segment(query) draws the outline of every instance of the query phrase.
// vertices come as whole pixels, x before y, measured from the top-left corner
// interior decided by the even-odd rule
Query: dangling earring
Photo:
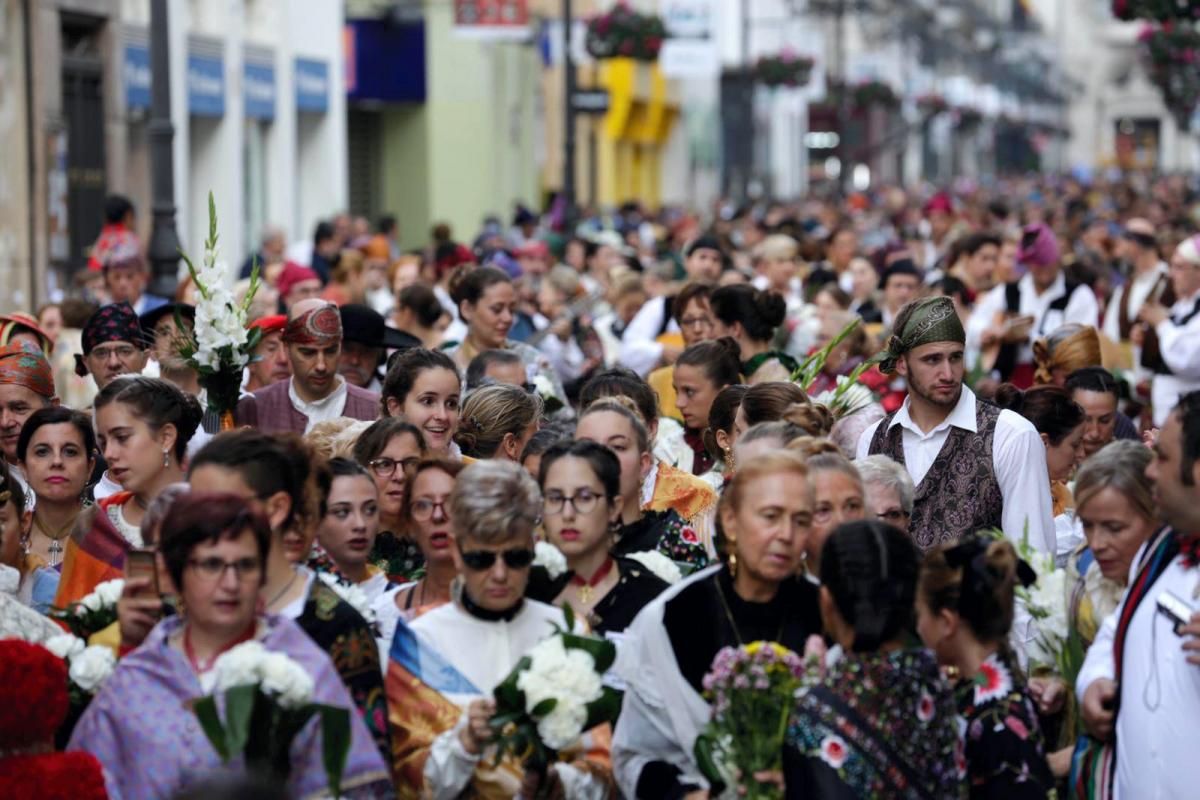
[[[163,467],[167,469],[170,465],[169,454],[169,450],[163,450]]]
[[[729,570],[732,577],[736,578],[738,569],[736,551],[732,547],[732,541],[731,543],[731,547],[728,558],[729,564]]]
[[[727,472],[733,473],[735,470],[735,464],[733,452],[731,447],[725,447],[723,450],[725,458],[726,468]]]

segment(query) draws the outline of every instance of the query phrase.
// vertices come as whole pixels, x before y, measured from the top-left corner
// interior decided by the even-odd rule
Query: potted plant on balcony
[[[1200,19],[1200,0],[1112,0],[1112,13],[1118,19],[1124,21],[1143,19],[1160,21],[1177,20],[1192,21]]]
[[[923,113],[929,116],[935,116],[949,109],[949,105],[942,95],[935,93],[927,93],[917,97],[915,102],[918,109]]]
[[[1157,86],[1167,107],[1182,130],[1189,131],[1191,118],[1200,103],[1200,31],[1190,25],[1176,25],[1168,21],[1157,25],[1147,25],[1139,36],[1139,55],[1151,81]]]
[[[607,12],[589,19],[587,24],[586,47],[589,54],[598,59],[619,58],[623,57],[643,61],[655,61],[666,36],[665,25],[659,15],[643,13],[632,8],[626,2],[620,2]]]
[[[810,57],[798,54],[786,47],[780,54],[760,57],[755,65],[754,76],[757,81],[768,87],[787,87],[794,88],[807,85],[815,61]]]
[[[869,80],[856,84],[851,88],[853,105],[859,108],[865,109],[875,106],[886,108],[896,108],[899,104],[899,99],[891,86],[881,81],[875,80]]]

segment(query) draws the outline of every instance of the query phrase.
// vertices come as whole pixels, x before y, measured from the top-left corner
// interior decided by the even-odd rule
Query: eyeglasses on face
[[[876,515],[878,519],[892,525],[897,525],[905,520],[910,516],[909,513],[901,509],[890,509]]]
[[[505,565],[511,569],[522,569],[530,566],[536,556],[532,549],[524,548],[515,548],[499,552],[489,551],[460,551],[464,566],[473,571],[485,571],[491,569],[496,562],[498,556],[503,558]]]
[[[449,518],[446,506],[447,500],[439,501],[434,501],[426,499],[419,499],[412,502],[411,514],[414,519],[421,521],[425,521],[432,518],[436,509],[440,508],[443,518]]]
[[[211,557],[203,559],[189,559],[187,564],[194,569],[201,578],[210,581],[218,580],[223,577],[227,569],[233,569],[236,579],[243,580],[258,576],[262,568],[260,560],[252,557],[247,557],[233,561],[226,561],[218,557]]]
[[[368,466],[377,477],[384,478],[394,476],[397,467],[401,467],[406,474],[411,473],[415,469],[419,462],[419,458],[413,457],[398,460],[387,457],[379,457],[369,461]]]
[[[130,345],[118,345],[111,347],[97,347],[92,350],[90,356],[102,360],[107,360],[115,355],[120,361],[126,361],[134,357],[139,351],[134,347]]]
[[[684,317],[679,319],[678,322],[681,328],[700,327],[708,327],[711,323],[710,317],[702,316],[698,316],[694,317]]]
[[[595,509],[598,501],[605,496],[595,493],[588,489],[580,489],[572,496],[567,496],[560,492],[550,491],[544,497],[544,509],[547,514],[558,514],[563,512],[566,503],[570,503],[576,513],[582,515],[586,515]]]

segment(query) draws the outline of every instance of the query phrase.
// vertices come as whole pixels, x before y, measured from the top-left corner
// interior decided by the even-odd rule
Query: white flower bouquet
[[[209,216],[209,230],[202,263],[199,270],[186,253],[180,252],[198,292],[194,329],[189,331],[176,311],[176,328],[179,333],[178,352],[188,365],[197,372],[199,383],[206,391],[208,409],[222,415],[222,428],[232,427],[232,414],[239,400],[244,367],[248,364],[261,337],[260,329],[247,330],[248,312],[259,285],[259,265],[255,262],[247,292],[241,302],[237,302],[230,288],[227,265],[219,259],[216,209],[211,191],[208,198]]]
[[[561,750],[576,742],[585,731],[615,719],[620,706],[619,694],[602,683],[603,674],[612,666],[616,656],[615,644],[606,640],[572,633],[575,619],[569,605],[564,605],[565,626],[537,645],[519,661],[513,671],[493,690],[497,709],[489,724],[496,732],[496,763],[509,753],[523,761],[525,769],[545,774]]]
[[[882,356],[878,355],[861,363],[848,375],[838,376],[836,388],[823,393],[814,400],[828,407],[837,419],[854,414],[876,400],[871,390],[857,382],[863,374],[880,362]],[[792,374],[791,379],[807,393],[824,367],[831,353],[861,325],[861,319],[855,318],[820,350],[808,356]]]
[[[224,762],[243,755],[247,768],[285,780],[290,772],[290,747],[294,739],[313,717],[318,717],[322,739],[322,755],[331,795],[337,798],[351,740],[350,718],[348,709],[313,703],[314,681],[302,666],[284,654],[270,651],[257,641],[248,641],[219,656],[214,666],[216,676],[213,694],[193,700],[192,707],[206,736]],[[217,695],[224,695],[224,720],[218,711]]]
[[[558,548],[548,542],[538,540],[535,544],[535,555],[533,566],[545,569],[550,579],[555,580],[565,574],[568,568],[565,556]]]
[[[49,638],[43,645],[68,665],[69,695],[72,706],[83,707],[112,674],[116,667],[116,658],[111,648],[100,645],[87,646],[84,640],[72,634],[63,634]]]
[[[85,641],[92,635],[108,627],[117,620],[117,603],[121,596],[124,586],[124,579],[115,579],[99,583],[93,591],[78,601],[64,608],[51,608],[48,616],[66,625],[74,635]]]

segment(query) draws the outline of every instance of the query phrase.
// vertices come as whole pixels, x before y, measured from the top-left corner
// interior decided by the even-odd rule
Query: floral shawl
[[[1019,671],[1006,656],[994,652],[981,665],[975,676],[959,682],[955,689],[958,709],[967,727],[965,745],[971,800],[981,800],[985,798],[1042,799],[1055,797],[1054,779],[1050,772],[1035,707],[1025,690]]]
[[[888,653],[848,654],[832,667],[822,683],[800,691],[789,726],[785,756],[786,782],[790,796],[832,798],[869,797],[943,800],[963,797],[965,764],[953,695],[940,675],[936,662],[929,651],[912,649]]]
[[[168,617],[153,629],[142,646],[121,660],[113,674],[95,696],[74,731],[68,749],[90,752],[100,761],[123,800],[154,800],[167,797],[225,768],[187,704],[204,693],[184,656],[168,643],[184,622],[179,617]],[[267,615],[259,629],[259,639],[268,650],[284,653],[303,667],[314,678],[314,702],[349,708],[354,704],[330,661],[291,620]],[[360,716],[351,713],[351,745],[343,775],[342,795],[349,798],[392,797],[392,789],[388,770]],[[327,777],[323,767],[321,738],[315,718],[293,741],[288,795],[301,800],[327,794]]]

